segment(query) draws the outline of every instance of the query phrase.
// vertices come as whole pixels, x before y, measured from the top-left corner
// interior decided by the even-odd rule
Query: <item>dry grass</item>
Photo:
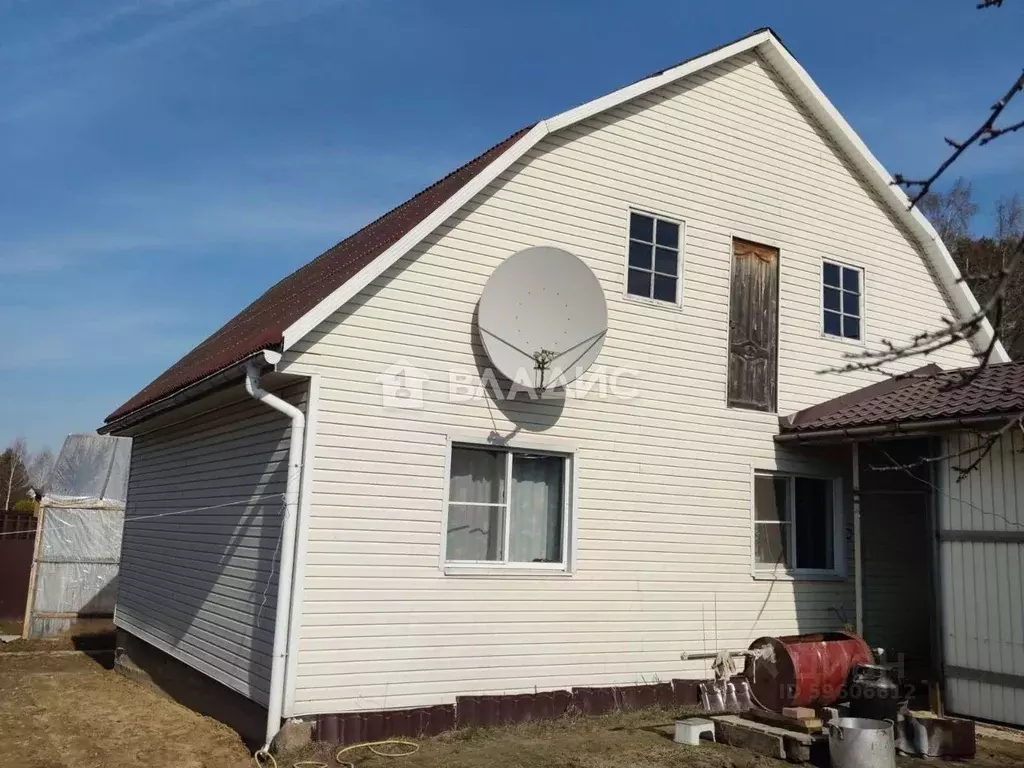
[[[570,718],[497,728],[468,728],[421,741],[419,751],[413,756],[399,760],[376,756],[364,749],[347,753],[343,758],[355,762],[359,768],[678,768],[782,768],[791,764],[755,755],[745,750],[707,742],[696,748],[677,745],[657,728],[671,725],[680,713],[676,711],[650,709],[591,717]],[[324,745],[315,745],[299,754],[286,756],[278,761],[282,768],[300,760],[318,760],[336,767],[333,755],[337,748]]]
[[[50,655],[0,654],[0,768],[124,768],[140,766],[187,768],[236,768],[253,765],[238,735],[218,722],[205,718],[106,668],[113,658],[62,653]]]
[[[782,768],[791,764],[761,756],[745,750],[707,742],[695,747],[676,745],[661,729],[687,713],[654,709],[592,717],[580,717],[498,728],[471,728],[453,732],[419,742],[421,748],[415,755],[399,760],[376,756],[364,749],[350,752],[343,756],[362,768]],[[1024,764],[1024,744],[985,737],[979,740],[977,759],[966,764],[941,761],[898,758],[898,768],[965,768],[1018,768]],[[300,760],[317,760],[334,768],[336,747],[315,744],[301,753],[280,757],[279,766],[285,768]]]
[[[13,619],[2,619],[0,622],[0,635],[21,635],[23,622],[21,620]]]
[[[0,768],[126,768],[130,766],[190,768],[240,768],[254,765],[237,733],[109,670],[110,657],[62,652],[56,653],[0,654]],[[405,759],[380,758],[363,749],[344,755],[362,768],[689,768],[782,768],[789,764],[710,742],[694,748],[676,745],[659,730],[683,713],[676,711],[646,710],[595,717],[579,717],[499,728],[468,728],[421,741],[418,753]],[[979,739],[978,755],[969,768],[1009,768],[1024,765],[1024,743],[985,735]],[[298,760],[319,760],[335,767],[332,746],[315,745],[299,754],[279,758],[279,768],[288,768]],[[955,763],[899,759],[900,768],[951,768]],[[63,648],[63,643],[36,642],[32,649]]]

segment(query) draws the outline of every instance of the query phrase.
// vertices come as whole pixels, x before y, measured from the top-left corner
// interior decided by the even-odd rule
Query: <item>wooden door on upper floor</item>
[[[730,310],[728,384],[728,406],[772,412],[777,410],[778,299],[779,250],[771,247],[734,238]]]

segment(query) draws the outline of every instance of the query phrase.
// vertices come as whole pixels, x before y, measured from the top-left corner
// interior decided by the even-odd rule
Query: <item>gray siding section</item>
[[[958,714],[1024,726],[1024,543],[1017,537],[1024,529],[1024,439],[1015,428],[1003,436],[969,475],[959,480],[956,466],[966,466],[977,458],[982,439],[973,434],[956,434],[946,439],[944,454],[952,457],[940,465],[939,498],[940,552],[943,645],[948,709]]]
[[[268,407],[248,398],[134,438],[115,624],[260,704],[267,704],[277,587],[277,568],[288,455],[290,420]],[[278,392],[290,402],[304,408],[307,388],[303,383]]]

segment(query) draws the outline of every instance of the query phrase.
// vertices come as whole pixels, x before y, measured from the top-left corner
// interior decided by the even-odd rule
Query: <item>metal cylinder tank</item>
[[[829,706],[839,699],[853,667],[858,664],[871,664],[874,658],[863,638],[853,634],[836,632],[779,637],[763,637],[755,640],[748,649],[754,653],[748,660],[746,670],[754,694],[761,705],[775,711],[794,706],[814,707]]]

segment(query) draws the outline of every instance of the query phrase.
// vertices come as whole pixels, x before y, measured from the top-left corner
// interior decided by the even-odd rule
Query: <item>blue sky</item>
[[[88,430],[277,279],[512,131],[763,26],[772,26],[889,169],[919,176],[944,156],[943,135],[966,136],[1019,71],[1024,6],[1010,1],[1003,10],[975,11],[975,0],[825,2],[756,0],[709,3],[670,1],[293,0],[0,0],[0,321],[9,341],[0,362],[0,443],[24,434],[33,446],[58,447],[67,432]],[[973,181],[982,204],[1023,187],[1024,137],[1013,136],[973,153],[956,170]]]

